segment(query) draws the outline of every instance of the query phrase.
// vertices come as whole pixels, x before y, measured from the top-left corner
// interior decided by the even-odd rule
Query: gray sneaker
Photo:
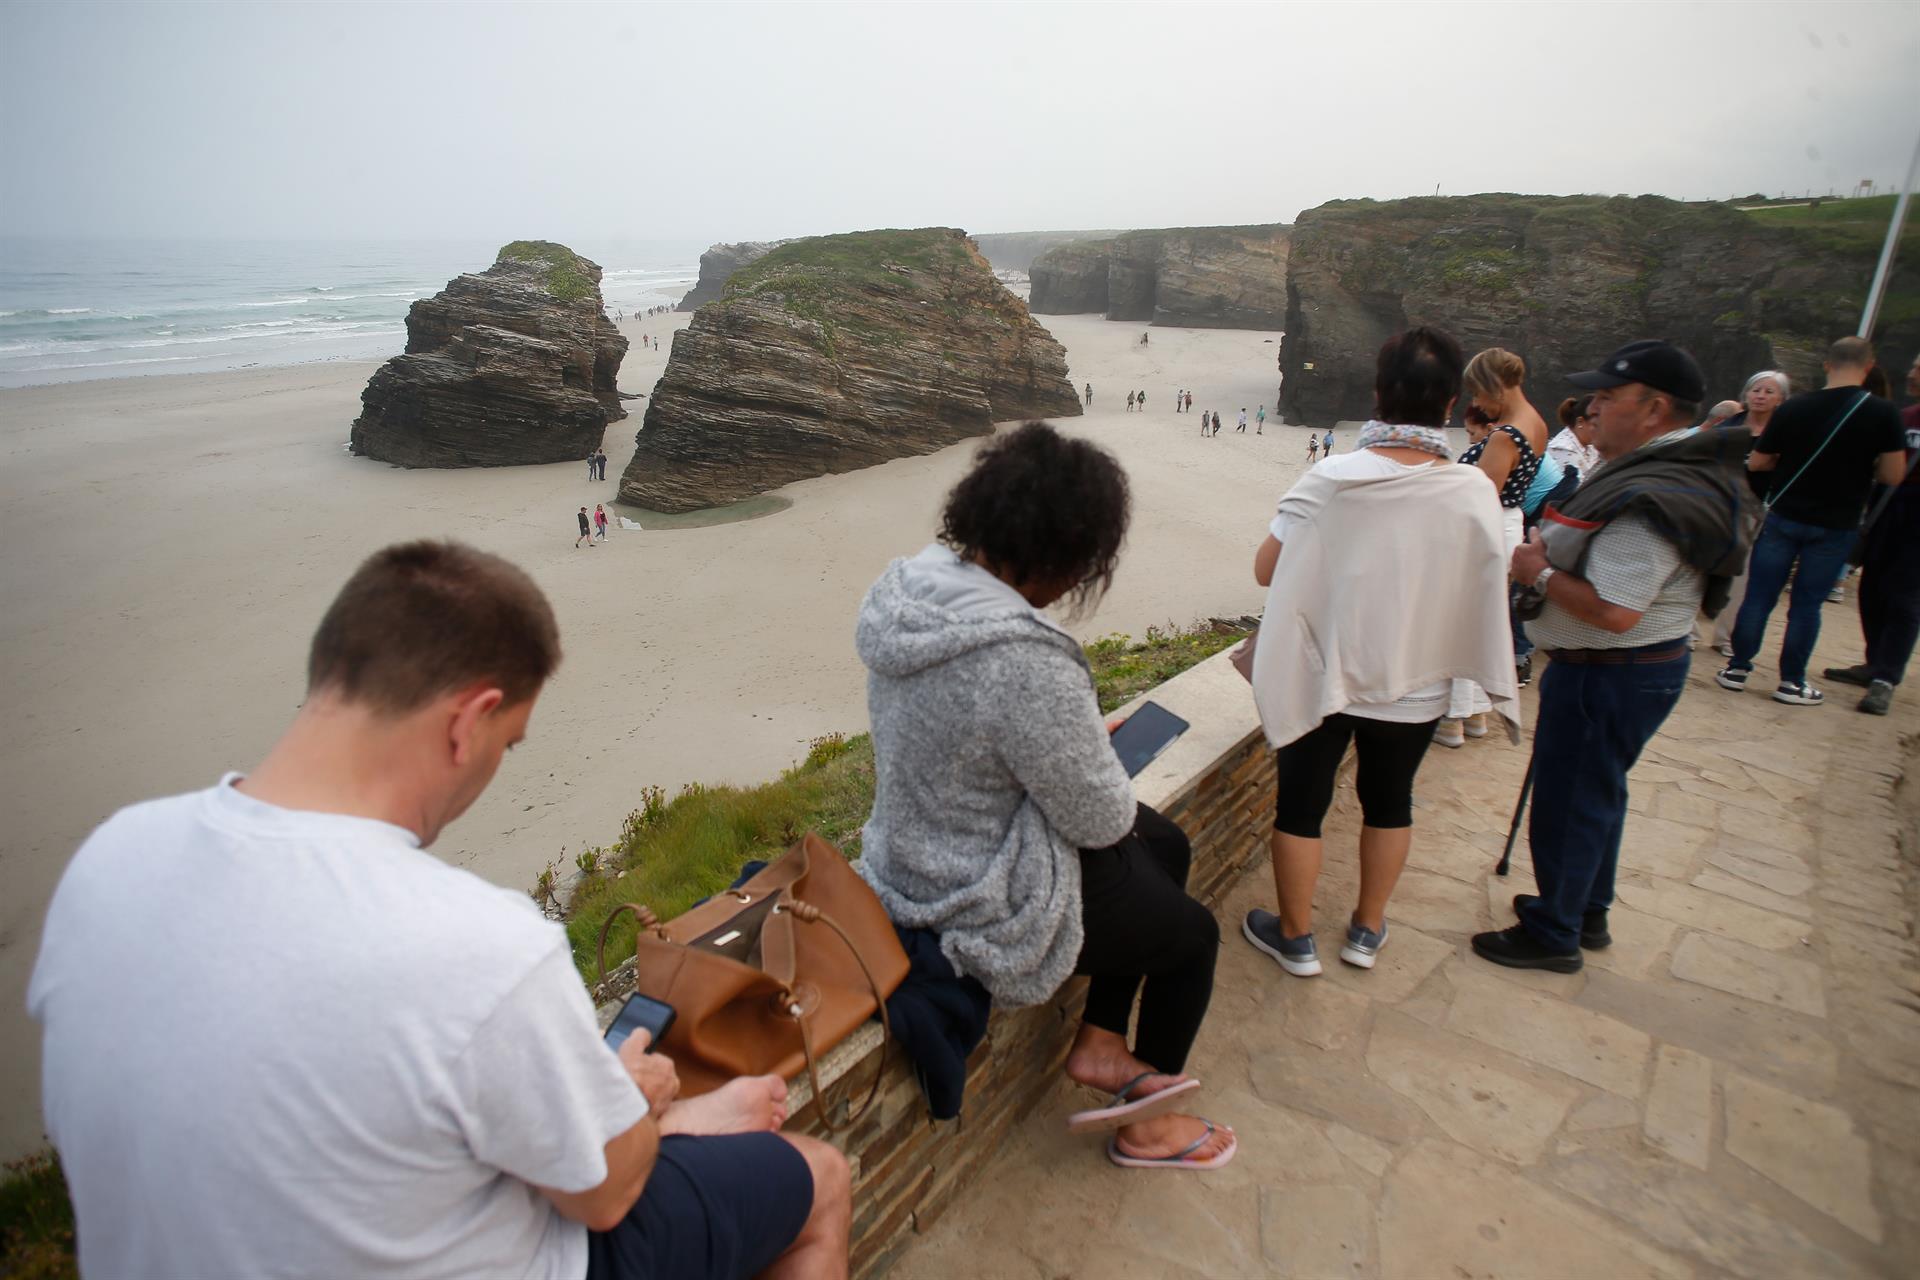
[[[1873,680],[1869,686],[1868,691],[1857,707],[1861,712],[1883,716],[1889,714],[1893,688],[1890,682],[1882,680]]]
[[[1377,933],[1351,921],[1339,954],[1341,959],[1347,963],[1363,968],[1373,968],[1377,954],[1389,936],[1389,930],[1383,919],[1382,929]]]
[[[1243,934],[1251,944],[1277,961],[1287,973],[1304,978],[1322,974],[1312,933],[1295,938],[1284,937],[1278,916],[1266,911],[1256,909],[1249,912],[1243,922]]]

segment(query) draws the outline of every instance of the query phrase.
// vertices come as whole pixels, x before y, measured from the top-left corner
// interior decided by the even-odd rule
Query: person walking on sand
[[[1191,413],[1192,397],[1190,391],[1184,395],[1185,410]]]
[[[1176,391],[1175,400],[1176,413],[1182,412],[1182,399],[1184,395],[1184,389]]]
[[[1209,434],[1210,420],[1210,416],[1208,412],[1203,410],[1201,416],[1200,430],[1199,432],[1202,438],[1206,438]]]
[[[1264,421],[1265,417],[1264,404],[1261,404],[1258,408],[1256,414],[1256,435],[1263,435]]]
[[[1130,390],[1127,394],[1126,407],[1126,412],[1132,412],[1135,404],[1135,393]]]
[[[602,541],[606,539],[608,531],[608,519],[601,504],[596,504],[593,515],[593,521],[596,532],[596,540]]]
[[[1217,437],[1221,429],[1221,419],[1218,411],[1214,410],[1212,414],[1212,435]]]
[[[591,523],[586,507],[582,506],[578,512],[577,518],[579,533],[574,547],[578,549],[583,540],[591,548],[593,544],[591,534]]]
[[[1318,455],[1319,437],[1315,434],[1310,434],[1308,441],[1308,460],[1311,466],[1317,459]]]
[[[597,477],[597,450],[591,450],[584,460],[588,468],[588,479],[593,482]]]
[[[1331,457],[1334,452],[1334,437],[1331,428],[1327,428],[1322,443],[1322,452],[1324,457]]]
[[[1237,426],[1236,430],[1238,434],[1244,434],[1248,421],[1248,417],[1247,410],[1242,406],[1239,412]]]
[[[1084,394],[1085,406],[1090,407],[1093,401],[1093,391],[1090,382],[1085,385]]]
[[[1137,404],[1140,411],[1144,413],[1145,401],[1145,392],[1142,390],[1137,393]]]

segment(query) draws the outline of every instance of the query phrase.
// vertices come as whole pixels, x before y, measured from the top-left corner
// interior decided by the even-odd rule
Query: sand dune
[[[71,852],[95,824],[129,801],[200,787],[258,758],[300,701],[305,645],[324,605],[361,557],[399,538],[451,535],[503,554],[529,569],[554,600],[568,657],[536,711],[529,741],[508,759],[492,789],[435,847],[441,856],[506,886],[527,887],[547,859],[612,839],[643,785],[764,780],[800,756],[812,736],[865,729],[863,673],[851,647],[854,612],[863,590],[891,557],[915,551],[932,537],[940,496],[968,464],[974,445],[788,487],[791,509],[743,523],[619,534],[595,550],[573,549],[575,509],[611,500],[641,415],[609,431],[610,481],[590,484],[581,465],[450,472],[401,471],[341,451],[371,364],[340,363],[200,376],[142,378],[0,392],[0,534],[7,548],[0,584],[6,742],[0,749],[0,801],[10,818],[0,844],[0,1098],[0,1149],[10,1153],[38,1141],[37,1038],[21,1007],[48,898]],[[1095,614],[1073,625],[1084,637],[1260,607],[1248,566],[1276,497],[1304,464],[1304,431],[1269,424],[1264,438],[1233,431],[1239,407],[1274,406],[1276,334],[1158,329],[1142,348],[1139,327],[1087,317],[1045,317],[1070,354],[1075,385],[1094,383],[1094,412],[1063,425],[1115,449],[1133,478],[1137,517],[1115,589]],[[634,344],[621,374],[625,390],[649,391],[667,357]],[[1197,437],[1199,408],[1219,408],[1226,424],[1217,440]],[[630,336],[685,325],[674,315],[627,322]],[[1194,387],[1196,414],[1174,415],[1174,390]],[[1127,388],[1146,389],[1150,412],[1124,413]]]

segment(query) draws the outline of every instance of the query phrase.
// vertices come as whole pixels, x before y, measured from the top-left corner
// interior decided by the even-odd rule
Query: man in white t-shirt
[[[363,564],[330,607],[311,644],[307,698],[291,726],[252,774],[117,812],[79,849],[54,896],[27,1003],[44,1028],[44,1113],[75,1203],[81,1270],[92,1276],[646,1276],[845,1275],[849,1208],[847,1164],[831,1146],[775,1132],[785,1118],[785,1083],[753,1078],[681,1103],[673,1065],[637,1033],[616,1053],[602,1042],[563,929],[542,918],[525,895],[494,887],[423,852],[485,789],[561,656],[552,611],[532,579],[506,561],[457,544],[422,542],[387,548]]]

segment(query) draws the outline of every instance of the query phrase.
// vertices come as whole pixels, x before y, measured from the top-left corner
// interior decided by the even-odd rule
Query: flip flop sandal
[[[1135,1077],[1110,1098],[1105,1107],[1077,1112],[1069,1116],[1067,1123],[1069,1133],[1105,1132],[1167,1113],[1180,1097],[1200,1088],[1199,1080],[1187,1080],[1132,1101],[1126,1100],[1143,1081],[1168,1073],[1148,1072]]]
[[[1130,1156],[1119,1150],[1117,1137],[1110,1138],[1107,1148],[1108,1158],[1116,1165],[1128,1168],[1153,1169],[1180,1169],[1200,1171],[1216,1170],[1228,1163],[1237,1152],[1237,1138],[1230,1138],[1228,1145],[1216,1155],[1200,1161],[1187,1158],[1207,1143],[1216,1134],[1216,1126],[1210,1121],[1202,1120],[1206,1127],[1206,1133],[1179,1153],[1163,1157],[1140,1157]]]

